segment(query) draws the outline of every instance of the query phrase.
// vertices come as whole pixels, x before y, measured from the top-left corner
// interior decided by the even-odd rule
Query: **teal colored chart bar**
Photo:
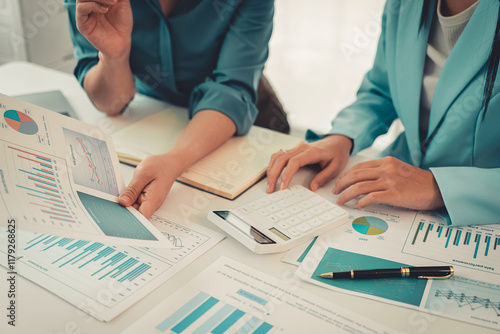
[[[235,310],[235,307],[226,304],[218,311],[211,317],[193,332],[193,334],[204,334],[209,333],[211,329],[215,327],[218,324],[225,318]]]
[[[265,322],[259,326],[253,333],[254,334],[265,334],[271,330],[273,326]]]
[[[119,237],[143,240],[158,240],[127,208],[126,208],[117,203],[113,202],[87,194],[81,192],[77,192],[81,202],[89,214],[101,229],[107,236]]]
[[[481,235],[477,234],[479,235],[476,235],[477,242],[476,240],[476,245],[473,258],[476,259],[477,257],[477,255],[478,251],[481,238]]]
[[[297,262],[302,263],[302,262],[314,244],[318,237],[316,236],[311,242],[306,249],[301,255],[297,261]]]
[[[168,330],[201,303],[207,299],[208,295],[203,292],[201,292],[193,298],[188,302],[181,307],[171,315],[155,327],[158,331],[165,332]]]
[[[247,334],[249,333],[258,325],[262,323],[262,320],[258,318],[254,317],[253,317],[247,321],[235,334]]]
[[[218,303],[218,299],[214,298],[215,297],[211,297],[193,311],[176,325],[170,330],[176,334],[180,334],[202,316],[216,304]]]
[[[485,256],[488,256],[488,249],[489,251],[490,241],[491,237],[489,236],[485,237],[487,238],[487,242],[486,242],[487,244],[486,245]]]
[[[242,311],[237,309],[211,332],[213,334],[221,334],[225,333],[227,329],[228,329],[238,321],[245,313]]]
[[[246,291],[242,289],[241,289],[236,293],[238,294],[262,305],[266,305],[268,302],[268,301],[251,293]]]

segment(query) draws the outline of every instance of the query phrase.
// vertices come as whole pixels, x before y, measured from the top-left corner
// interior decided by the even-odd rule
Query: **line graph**
[[[98,184],[102,185],[103,183],[99,177],[96,170],[96,166],[94,162],[93,163],[92,155],[86,148],[82,138],[76,138],[76,139],[80,144],[85,155],[87,159],[89,168],[90,168],[97,179]]]
[[[464,293],[456,293],[450,290],[444,291],[436,290],[435,297],[441,297],[445,298],[449,300],[454,300],[459,307],[469,306],[472,311],[482,308],[486,309],[490,309],[497,314],[496,316],[500,317],[500,301],[492,301],[488,298],[483,298],[473,295],[467,295]]]
[[[73,180],[78,185],[104,192],[113,195],[118,196],[119,192],[112,160],[106,142],[102,140],[71,130],[63,128],[63,130],[67,153]]]

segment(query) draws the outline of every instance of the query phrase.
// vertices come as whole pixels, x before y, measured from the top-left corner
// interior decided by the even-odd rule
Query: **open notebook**
[[[261,179],[265,174],[271,155],[281,149],[290,149],[301,143],[301,139],[256,126],[253,126],[246,136],[234,137],[204,158],[197,162],[178,178],[179,181],[229,199],[233,199]],[[113,137],[120,162],[136,165],[148,156],[160,154],[168,152],[173,146],[177,137],[188,122],[187,111],[181,108],[172,107],[139,121],[115,133]]]

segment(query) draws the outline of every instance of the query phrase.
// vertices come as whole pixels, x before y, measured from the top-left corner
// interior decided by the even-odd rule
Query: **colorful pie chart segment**
[[[388,224],[383,220],[379,218],[375,217],[365,216],[367,217],[359,217],[355,219],[352,223],[353,228],[358,232],[365,235],[378,235],[386,232],[388,228]]]
[[[38,131],[38,127],[35,121],[29,116],[19,111],[13,110],[7,110],[4,114],[4,118],[8,125],[15,130],[23,134],[30,135],[35,135]]]

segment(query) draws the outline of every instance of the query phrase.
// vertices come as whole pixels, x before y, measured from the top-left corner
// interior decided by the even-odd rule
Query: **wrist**
[[[112,55],[99,51],[98,55],[100,64],[107,68],[119,70],[127,69],[130,70],[130,47],[128,49],[116,55]]]
[[[183,152],[179,150],[173,150],[169,152],[161,155],[163,160],[168,162],[169,168],[175,169],[172,171],[177,177],[184,173],[193,163],[190,158],[188,152]]]
[[[339,147],[345,152],[351,153],[353,148],[354,144],[352,139],[346,136],[337,134],[332,134],[324,138],[324,140],[330,143],[335,146]]]

